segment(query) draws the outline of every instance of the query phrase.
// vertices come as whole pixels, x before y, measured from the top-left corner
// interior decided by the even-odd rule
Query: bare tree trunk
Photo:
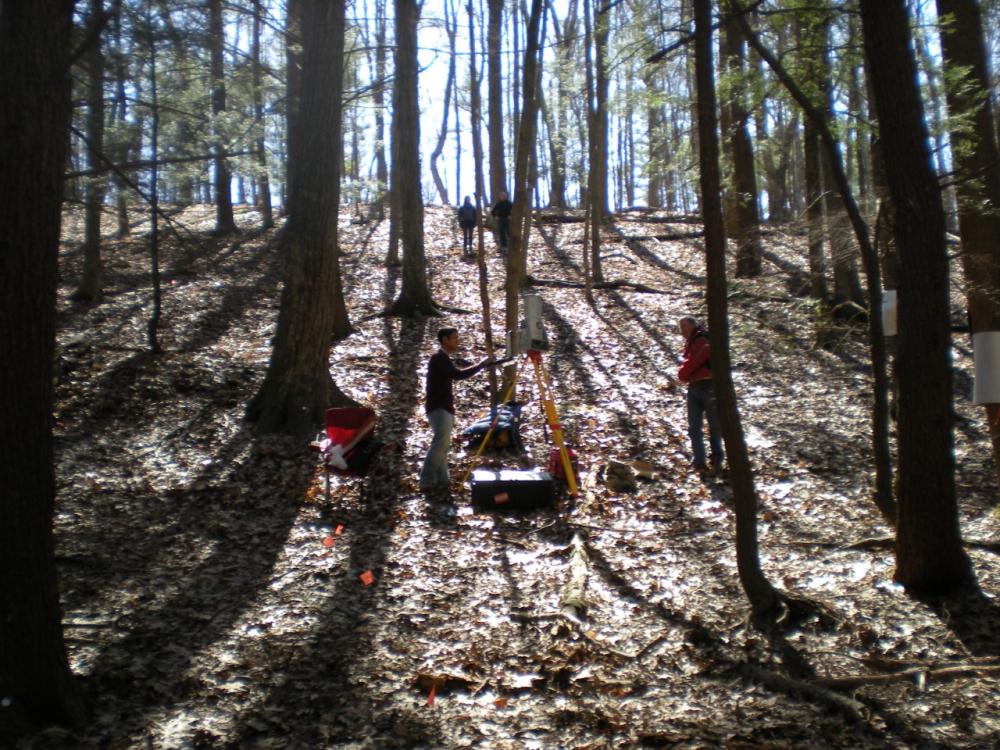
[[[100,32],[106,20],[103,8],[103,0],[92,0],[88,20],[88,28],[93,40],[86,55],[87,79],[87,165],[90,170],[102,169],[101,155],[104,150],[104,78],[105,62],[102,49]],[[89,301],[99,298],[102,288],[101,229],[106,180],[103,173],[86,178],[84,260],[82,278],[72,297],[77,300]]]
[[[927,95],[925,100],[929,107],[931,134],[935,146],[933,152],[937,173],[940,177],[948,173],[945,155],[945,124],[942,116],[945,109],[945,103],[938,81],[943,77],[939,65],[939,56],[931,51],[925,25],[917,23],[914,35],[914,44],[917,55],[918,68],[923,74],[921,81],[925,83]],[[949,231],[959,232],[956,222],[958,212],[957,197],[954,181],[948,180],[941,187],[946,213],[946,225]],[[916,13],[921,14],[919,5],[913,7]]]
[[[730,191],[733,197],[730,208],[734,213],[732,226],[735,231],[733,238],[737,244],[735,276],[740,277],[758,277],[762,270],[762,249],[760,235],[759,199],[757,190],[753,150],[747,127],[749,114],[743,101],[742,83],[744,79],[744,43],[737,24],[730,13],[723,22],[726,56],[725,67],[736,79],[737,85],[732,92],[728,104],[723,106],[723,111],[730,110],[728,135],[732,162],[732,182]]]
[[[501,72],[501,31],[503,15],[503,0],[488,0],[488,36],[487,51],[488,115],[490,178],[491,202],[496,200],[499,193],[507,191],[507,178],[505,160],[503,134],[504,123],[503,118],[503,98]]]
[[[373,87],[373,99],[375,111],[375,130],[376,188],[376,196],[373,206],[373,214],[379,221],[385,218],[385,206],[386,192],[389,186],[389,176],[385,146],[384,96],[386,69],[386,22],[385,0],[376,0],[376,25],[375,70],[376,82]],[[392,261],[392,252],[390,251],[388,260]],[[395,256],[398,263],[398,249]]]
[[[535,136],[537,113],[538,55],[540,43],[539,25],[543,4],[542,0],[533,0],[527,30],[527,41],[524,56],[523,77],[523,106],[519,125],[518,146],[515,162],[515,172],[510,244],[507,259],[506,298],[506,330],[515,330],[518,324],[518,297],[524,278],[525,258],[527,249],[524,244],[523,228],[525,220],[531,213],[531,197],[528,188],[529,159]]]
[[[565,167],[563,146],[561,142],[562,135],[555,114],[549,106],[543,91],[540,87],[538,92],[539,104],[549,136],[548,140],[551,181],[548,204],[550,208],[564,208],[566,204],[566,184]]]
[[[257,180],[257,205],[261,213],[261,222],[263,230],[274,226],[273,212],[265,144],[265,134],[262,77],[260,53],[260,42],[263,10],[261,0],[254,0],[253,9],[253,26],[251,50],[252,75],[254,106],[255,129],[257,133],[256,148],[259,173]]]
[[[292,156],[298,150],[301,137],[302,118],[300,116],[302,93],[302,35],[303,31],[302,20],[305,0],[287,0],[285,39],[286,47],[286,166],[286,191],[282,206],[284,214],[290,216],[294,211],[293,199],[298,192],[294,184],[297,177],[295,170],[298,166]]]
[[[231,193],[231,174],[226,155],[225,137],[221,130],[221,120],[227,108],[223,49],[224,45],[223,13],[222,0],[208,0],[209,20],[209,32],[211,67],[211,97],[213,120],[214,149],[215,153],[214,170],[216,213],[216,234],[227,234],[235,231]]]
[[[120,7],[113,18],[115,43],[114,47],[115,95],[112,103],[113,113],[110,119],[121,127],[127,120],[127,103],[126,86],[127,74],[125,61],[126,57],[122,44],[121,31],[121,12]],[[117,227],[116,238],[121,239],[130,235],[127,195],[128,186],[120,174],[116,173],[114,177]],[[128,161],[130,156],[129,141],[124,134],[119,133],[112,156],[113,161],[120,163]]]
[[[0,544],[0,674],[4,698],[0,745],[15,747],[15,736],[29,722],[82,725],[89,713],[82,694],[70,671],[62,629],[59,591],[52,530],[56,487],[53,465],[53,387],[60,216],[71,110],[69,75],[73,2],[66,0],[4,5],[0,9],[0,133],[0,191],[0,362]]]
[[[895,578],[912,592],[943,593],[952,590],[971,576],[970,564],[961,543],[954,482],[952,378],[950,350],[948,263],[945,244],[945,219],[936,177],[930,163],[923,109],[917,85],[905,0],[860,0],[865,51],[868,56],[880,129],[893,136],[881,139],[888,182],[897,216],[895,227],[900,266],[898,358],[900,365],[898,511]]]
[[[985,347],[1000,337],[1000,217],[1000,152],[994,130],[987,57],[984,45],[983,24],[978,4],[973,0],[937,0],[938,15],[948,20],[942,27],[941,38],[943,55],[948,71],[966,71],[962,82],[957,77],[945,76],[951,127],[951,140],[957,174],[959,224],[962,242],[962,260],[966,278],[970,325],[974,342],[979,341],[975,357],[986,359]],[[985,414],[992,444],[995,467],[1000,484],[1000,404],[981,382],[979,403],[985,402]],[[977,368],[977,379],[990,376],[985,368]],[[959,126],[960,118],[968,118],[966,127]]]
[[[606,31],[601,39],[600,25],[600,19],[593,19],[592,0],[584,0],[585,53],[588,111],[588,144],[589,148],[587,202],[589,208],[591,269],[594,282],[604,281],[601,260],[601,232],[606,196],[606,181],[604,169],[607,157],[606,129],[606,116],[602,121],[602,76],[600,71],[604,60],[602,49],[607,40]],[[595,58],[592,64],[591,47],[596,46]],[[607,94],[605,75],[603,80],[605,84],[604,99]],[[598,30],[595,34],[595,20]]]
[[[649,159],[646,203],[651,208],[661,208],[663,204],[663,171],[665,167],[660,158],[662,151],[661,145],[666,136],[662,131],[664,123],[662,107],[652,99],[652,93],[657,90],[657,78],[651,66],[645,66],[643,74],[643,80],[649,102],[646,109],[648,152]]]
[[[455,187],[456,204],[462,204],[462,152],[461,133],[460,100],[458,80],[456,78],[455,89],[455,94],[453,98],[455,125],[454,133],[455,137],[455,174],[456,178]],[[451,42],[451,54],[457,58],[457,35],[459,27],[460,2],[452,7],[452,14],[454,18],[455,33]],[[470,82],[470,87],[475,84]],[[450,5],[452,0],[448,0]]]
[[[726,245],[720,198],[719,154],[714,76],[712,60],[710,0],[694,0],[695,34],[695,54],[701,199],[705,230],[707,296],[712,344],[713,387],[730,468],[736,512],[736,551],[739,577],[756,619],[765,619],[779,607],[781,598],[764,575],[760,565],[756,522],[757,498],[731,374],[726,273]]]
[[[150,152],[151,158],[150,181],[150,251],[152,298],[151,314],[147,326],[147,337],[150,350],[154,355],[161,352],[158,336],[159,324],[162,312],[162,295],[160,273],[158,220],[159,222],[159,174],[158,170],[160,117],[158,97],[158,77],[156,40],[152,23],[150,6],[147,4],[148,39],[150,67],[150,101],[151,105]]]
[[[420,10],[417,0],[395,0],[396,55],[393,118],[393,209],[399,208],[399,235],[402,248],[403,269],[400,293],[390,308],[390,313],[406,317],[418,315],[436,315],[439,311],[432,299],[428,284],[423,232],[424,211],[420,179],[417,32]]]
[[[480,297],[482,308],[482,321],[487,357],[492,359],[494,355],[488,273],[486,264],[482,198],[485,194],[485,181],[483,171],[483,149],[481,133],[481,108],[479,79],[476,68],[476,44],[475,27],[472,3],[467,6],[468,19],[471,103],[470,122],[473,145],[473,155],[475,166],[475,184],[478,240],[477,263]],[[491,367],[487,369],[490,391],[491,405],[496,406],[498,398],[498,386],[495,368]]]
[[[311,127],[293,126],[301,135],[289,157],[295,178],[291,184],[293,209],[281,240],[287,262],[273,350],[267,373],[261,388],[247,407],[247,418],[255,422],[258,433],[283,432],[302,437],[311,436],[322,421],[327,406],[351,403],[335,386],[329,374],[330,333],[334,327],[339,286],[338,222],[342,152],[342,104],[344,48],[345,4],[320,0],[301,0],[301,99],[294,113]]]
[[[810,282],[810,295],[825,307],[830,299],[824,250],[823,213],[823,194],[820,146],[820,141],[817,126],[808,118],[804,126],[803,148],[804,152],[806,197],[806,212],[808,231],[808,251]]]
[[[447,206],[449,202],[447,191],[436,164],[442,153],[448,134],[448,120],[453,88],[457,88],[456,73],[456,57],[455,40],[457,23],[452,21],[448,3],[444,3],[445,27],[449,40],[450,53],[448,73],[445,89],[443,107],[442,124],[435,147],[430,158],[430,167],[433,179],[443,206]],[[456,202],[461,203],[460,195]],[[454,94],[457,100],[457,90]]]

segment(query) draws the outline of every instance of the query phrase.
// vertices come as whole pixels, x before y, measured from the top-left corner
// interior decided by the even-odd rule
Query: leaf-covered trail
[[[223,244],[200,235],[168,253],[165,354],[153,360],[141,350],[149,296],[140,239],[109,247],[109,299],[88,311],[63,303],[58,367],[58,540],[71,658],[97,697],[97,722],[79,738],[51,729],[33,747],[361,748],[902,747],[987,747],[1000,739],[995,676],[930,683],[924,692],[907,683],[862,687],[856,694],[871,713],[860,726],[814,701],[790,697],[744,678],[747,664],[799,679],[865,671],[864,656],[920,662],[1000,656],[995,598],[1000,578],[995,554],[971,549],[982,590],[946,602],[914,603],[891,583],[891,552],[843,547],[854,540],[888,533],[869,499],[868,382],[862,333],[845,330],[831,352],[812,348],[812,306],[788,293],[802,256],[801,237],[771,234],[766,277],[731,284],[734,374],[761,498],[760,530],[765,572],[778,585],[831,606],[836,622],[809,621],[773,634],[746,628],[744,600],[736,575],[731,504],[725,483],[703,484],[687,470],[683,393],[666,387],[679,350],[676,317],[704,313],[701,253],[695,237],[659,242],[654,233],[691,234],[690,224],[653,227],[632,213],[618,218],[605,263],[605,278],[640,282],[667,294],[601,289],[590,307],[579,288],[540,287],[552,349],[546,356],[564,423],[583,464],[581,498],[558,512],[502,517],[474,513],[457,481],[470,456],[459,444],[453,449],[454,502],[430,503],[416,491],[416,474],[430,435],[422,414],[423,372],[440,324],[461,328],[470,361],[483,355],[479,313],[413,322],[370,317],[332,351],[331,370],[340,388],[377,409],[389,447],[359,496],[359,482],[336,482],[327,503],[313,455],[295,440],[254,437],[241,419],[243,405],[264,376],[281,272],[271,236],[245,233]],[[998,529],[981,415],[970,406],[959,377],[957,451],[966,536],[995,539]],[[353,321],[383,309],[396,283],[383,266],[387,225],[356,226],[343,224],[345,286]],[[456,309],[479,310],[475,265],[461,262],[451,211],[427,209],[426,238],[435,298]],[[539,279],[580,280],[581,223],[544,223],[535,228],[529,271]],[[561,592],[580,556],[570,542],[582,539],[587,561],[586,616],[579,622],[560,614]],[[631,493],[611,491],[599,476],[608,459],[650,462],[657,473]],[[529,383],[523,437],[534,460],[547,457],[540,410]],[[485,376],[457,385],[460,426],[488,405]],[[490,253],[495,332],[502,331],[501,261]],[[80,260],[77,241],[67,242],[62,278],[74,279]],[[959,373],[968,373],[971,357],[956,341]]]

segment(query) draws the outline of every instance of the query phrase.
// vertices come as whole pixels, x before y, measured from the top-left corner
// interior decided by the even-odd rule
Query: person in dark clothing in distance
[[[725,456],[715,405],[710,364],[710,350],[708,334],[693,316],[683,316],[678,323],[679,331],[685,340],[683,358],[678,370],[678,380],[687,385],[687,399],[688,432],[692,445],[692,467],[700,473],[718,473]],[[706,463],[705,449],[703,435],[703,422],[707,419],[709,425],[710,453],[710,468]]]
[[[498,199],[491,209],[491,215],[496,218],[497,237],[501,254],[506,254],[509,245],[511,221],[511,216],[513,205],[506,192],[500,191]]]
[[[470,196],[466,196],[463,205],[458,209],[457,218],[463,233],[463,247],[462,258],[470,258],[474,256],[473,247],[473,230],[476,224],[477,216],[477,212],[475,207],[472,203]]]
[[[473,366],[459,369],[450,358],[458,349],[460,344],[459,334],[456,328],[443,328],[438,331],[439,349],[429,360],[426,378],[426,390],[425,411],[433,432],[432,441],[425,458],[419,479],[420,490],[426,492],[446,489],[450,483],[448,471],[448,456],[455,415],[454,399],[452,385],[453,381],[470,378],[492,364],[491,360],[485,358]]]

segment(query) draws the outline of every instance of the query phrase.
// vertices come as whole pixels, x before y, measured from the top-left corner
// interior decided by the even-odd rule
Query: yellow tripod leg
[[[518,369],[515,367],[514,373],[509,387],[503,398],[497,405],[496,412],[488,430],[474,456],[462,480],[463,485],[467,482],[478,463],[482,453],[487,445],[498,422],[500,414],[499,407],[507,402],[512,395],[516,386],[518,378]]]
[[[540,352],[529,352],[529,356],[534,364],[539,393],[544,405],[547,421],[552,434],[553,441],[559,450],[561,461],[566,477],[568,488],[571,495],[575,495],[578,493],[576,481],[569,455],[564,441],[562,428],[551,392],[551,385],[548,374],[543,365]]]

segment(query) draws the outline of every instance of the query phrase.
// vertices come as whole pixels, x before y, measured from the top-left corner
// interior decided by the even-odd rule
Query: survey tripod
[[[552,392],[551,381],[542,359],[542,351],[535,349],[528,349],[524,358],[532,363],[540,400],[543,405],[547,424],[552,436],[552,440],[559,451],[561,463],[564,470],[568,489],[571,496],[578,493],[576,480],[568,450],[565,444],[562,426],[559,420]],[[506,393],[495,409],[495,413],[488,430],[481,442],[463,479],[463,485],[468,481],[493,433],[500,416],[499,406],[508,402],[514,392],[518,379],[519,367],[515,366],[511,382]]]

